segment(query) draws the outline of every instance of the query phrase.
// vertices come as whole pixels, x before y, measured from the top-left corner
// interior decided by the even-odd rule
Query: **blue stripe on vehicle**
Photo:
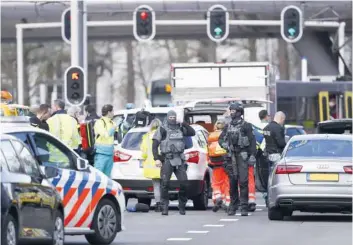
[[[106,190],[107,193],[110,193],[112,190],[113,185],[113,181],[109,179],[108,182]]]
[[[95,173],[96,175],[96,179],[92,187],[92,199],[96,193],[101,182],[101,176],[100,178],[99,174]]]
[[[84,172],[81,174],[83,174],[83,178],[81,182],[78,187],[78,196],[80,196],[83,190],[87,184],[89,179],[89,174]]]
[[[62,177],[62,170],[59,169],[58,173],[58,177],[57,175],[54,179],[53,177],[52,184],[56,187],[57,186]]]
[[[64,186],[64,195],[65,197],[72,186],[74,181],[76,177],[76,171],[70,171],[69,173],[69,177],[65,185]]]

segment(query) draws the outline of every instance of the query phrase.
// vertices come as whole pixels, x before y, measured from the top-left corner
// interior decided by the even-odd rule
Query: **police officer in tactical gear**
[[[161,167],[161,197],[162,215],[168,215],[169,196],[168,192],[169,188],[170,179],[173,173],[174,173],[180,183],[179,198],[179,212],[181,215],[185,215],[185,208],[187,201],[187,178],[184,151],[185,147],[184,136],[195,136],[195,130],[186,123],[178,124],[176,118],[176,111],[170,110],[167,115],[167,122],[158,128],[153,137],[152,151],[157,167]],[[160,149],[160,153],[159,155],[158,146]]]
[[[231,216],[235,215],[239,204],[241,205],[241,216],[248,216],[248,166],[253,166],[256,162],[255,156],[256,154],[256,141],[251,124],[247,122],[243,119],[244,110],[241,104],[237,103],[232,103],[229,108],[231,117],[231,121],[224,128],[219,138],[219,145],[228,152],[224,165],[230,181],[230,189],[231,203],[227,214]],[[240,199],[239,201],[238,182],[240,187]]]

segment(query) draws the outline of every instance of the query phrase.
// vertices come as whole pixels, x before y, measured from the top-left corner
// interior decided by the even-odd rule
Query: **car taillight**
[[[276,174],[288,174],[297,173],[301,172],[302,166],[300,165],[278,165],[276,169]]]
[[[199,152],[197,151],[193,151],[186,154],[186,162],[190,163],[194,163],[198,164],[199,162]]]
[[[115,151],[114,156],[114,162],[124,162],[130,160],[131,156],[125,153],[123,153],[119,151]]]
[[[345,173],[352,174],[352,166],[345,166],[343,167],[345,172]]]

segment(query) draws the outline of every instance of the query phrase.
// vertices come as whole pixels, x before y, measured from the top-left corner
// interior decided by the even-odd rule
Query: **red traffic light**
[[[142,20],[146,20],[148,17],[148,13],[145,11],[144,11],[140,13],[140,17]]]

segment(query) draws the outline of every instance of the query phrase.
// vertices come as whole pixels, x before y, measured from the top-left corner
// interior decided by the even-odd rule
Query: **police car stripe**
[[[91,195],[91,191],[92,187],[95,182],[95,174],[89,174],[88,177],[88,182],[84,188],[82,193],[79,197],[80,200],[81,196],[85,190],[88,190],[88,194],[83,200],[76,213],[72,219],[68,224],[69,227],[74,227],[83,215],[88,207],[90,207],[91,199],[92,201]],[[84,172],[83,174],[85,174]]]
[[[78,187],[78,196],[80,197],[82,192],[86,186],[87,184],[89,179],[89,175],[91,174],[83,172],[82,171],[83,178],[81,182]]]
[[[97,191],[99,186],[101,183],[101,178],[96,172],[95,174],[95,182],[92,187],[92,198],[94,197]]]
[[[88,195],[90,191],[89,189],[84,189],[78,199],[74,206],[71,210],[67,217],[65,219],[65,224],[63,225],[67,226],[72,219],[73,219],[76,214],[77,216],[77,212],[84,201]]]
[[[57,186],[62,176],[62,170],[59,170],[59,173],[57,177],[56,177],[52,180],[52,184],[55,186]]]
[[[75,180],[76,176],[76,171],[70,171],[68,180],[67,181],[65,185],[64,186],[64,196],[66,196],[73,184]]]
[[[100,200],[103,195],[105,190],[103,189],[98,189],[97,191],[96,189],[95,195],[93,197],[91,204],[86,210],[84,214],[79,221],[75,226],[76,227],[81,227],[82,225],[91,214],[92,216],[95,210],[96,206]]]

